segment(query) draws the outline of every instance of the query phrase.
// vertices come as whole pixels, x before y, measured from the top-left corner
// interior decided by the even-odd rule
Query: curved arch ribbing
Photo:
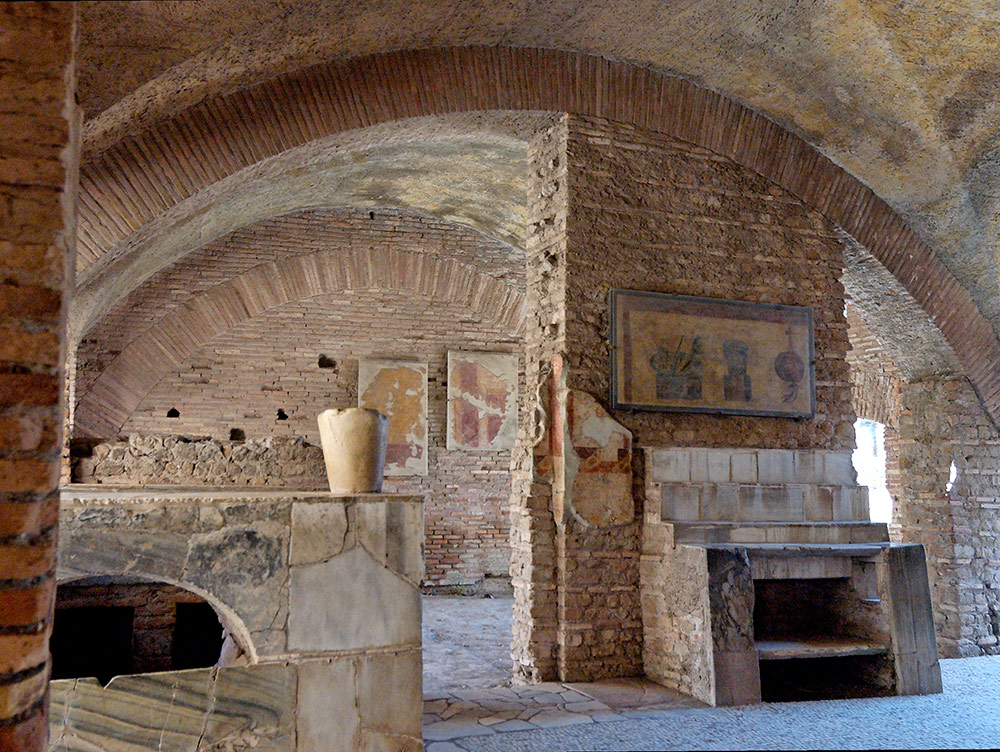
[[[954,350],[995,421],[1000,415],[1000,340],[971,297],[930,248],[872,191],[796,136],[761,115],[724,96],[658,72],[576,53],[518,48],[462,48],[385,54],[298,71],[230,95],[208,100],[142,134],[92,156],[81,170],[80,257],[93,262],[149,219],[191,194],[239,169],[324,135],[395,119],[473,110],[540,110],[563,111],[627,122],[694,143],[726,156],[768,178],[820,212],[864,245],[907,289],[932,318]]]
[[[131,342],[86,390],[74,414],[77,435],[113,436],[164,374],[177,367],[206,341],[250,318],[288,302],[349,289],[386,289],[410,292],[465,305],[511,333],[521,333],[524,322],[524,295],[498,280],[453,260],[439,259],[424,253],[372,249],[348,252],[320,251],[257,267],[210,290],[162,318],[157,324]]]

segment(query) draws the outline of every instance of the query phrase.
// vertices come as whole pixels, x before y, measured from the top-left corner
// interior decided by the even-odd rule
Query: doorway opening
[[[892,522],[893,501],[887,487],[885,440],[885,426],[878,422],[860,418],[855,424],[856,446],[852,458],[859,485],[867,486],[869,490],[869,511],[871,521],[888,523]]]

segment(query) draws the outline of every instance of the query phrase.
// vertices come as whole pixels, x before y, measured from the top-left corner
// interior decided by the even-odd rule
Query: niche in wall
[[[64,584],[57,588],[51,647],[53,658],[52,679],[96,677],[103,685],[118,675],[210,667],[218,662],[223,642],[223,628],[216,613],[210,604],[195,594],[176,586],[124,577],[98,577]]]

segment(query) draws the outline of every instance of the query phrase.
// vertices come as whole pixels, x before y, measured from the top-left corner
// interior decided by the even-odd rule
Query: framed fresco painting
[[[811,308],[625,290],[611,290],[612,404],[613,408],[804,418],[815,414],[815,387],[813,314]]]
[[[388,435],[384,475],[389,476],[426,476],[428,471],[427,452],[428,437],[427,416],[427,363],[390,360],[370,360],[360,359],[359,364],[358,387],[358,407],[377,409],[389,418]]]
[[[448,450],[483,451],[499,451],[512,449],[517,433],[518,357],[517,353],[448,351],[447,429],[446,444]]]

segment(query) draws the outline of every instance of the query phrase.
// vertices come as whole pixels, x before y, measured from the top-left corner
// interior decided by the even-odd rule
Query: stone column
[[[75,3],[5,3],[0,8],[0,162],[0,280],[0,441],[0,750],[44,750],[47,744],[45,711],[48,673],[48,642],[53,605],[57,494],[62,441],[61,390],[63,321],[62,308],[72,264],[79,126],[74,99]]]

